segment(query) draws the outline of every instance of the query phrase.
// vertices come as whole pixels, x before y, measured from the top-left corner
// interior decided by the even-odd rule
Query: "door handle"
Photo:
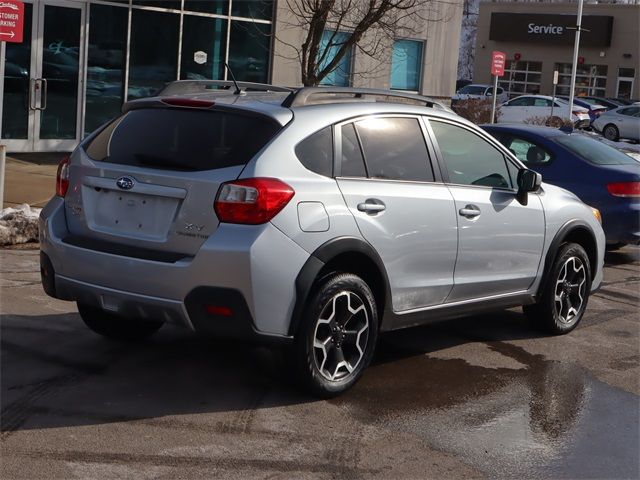
[[[381,212],[386,209],[386,205],[382,202],[378,200],[371,199],[367,199],[364,203],[360,203],[357,205],[357,209],[362,212],[368,213],[369,214],[373,214]]]
[[[36,79],[31,78],[29,81],[28,97],[29,109],[32,110],[36,110],[35,99],[36,101],[36,85],[38,84],[38,80]]]
[[[46,110],[47,106],[48,94],[48,84],[47,79],[41,77],[40,81],[42,86],[41,101],[41,105],[40,110],[42,111]]]
[[[467,218],[474,218],[480,215],[481,213],[480,209],[477,206],[469,204],[459,210],[459,214]]]

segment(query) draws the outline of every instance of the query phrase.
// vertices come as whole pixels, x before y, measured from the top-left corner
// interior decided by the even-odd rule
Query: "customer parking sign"
[[[24,13],[24,3],[16,0],[0,0],[0,41],[17,43],[21,43],[23,39]]]

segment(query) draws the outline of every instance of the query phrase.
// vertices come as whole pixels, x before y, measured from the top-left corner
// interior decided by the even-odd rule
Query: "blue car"
[[[608,248],[615,249],[627,244],[638,244],[640,240],[640,162],[614,148],[580,133],[570,133],[564,130],[538,126],[502,124],[498,125],[485,125],[481,127],[495,137],[528,167],[540,173],[544,182],[559,186],[572,192],[584,202],[600,210]]]

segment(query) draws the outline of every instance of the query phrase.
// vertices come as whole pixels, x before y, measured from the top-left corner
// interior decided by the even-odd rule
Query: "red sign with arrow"
[[[491,74],[500,77],[504,75],[505,66],[506,60],[506,54],[502,52],[498,51],[493,51],[492,54],[491,70]]]
[[[24,10],[24,2],[13,0],[0,0],[0,41],[19,43],[23,42],[23,32],[25,11]]]

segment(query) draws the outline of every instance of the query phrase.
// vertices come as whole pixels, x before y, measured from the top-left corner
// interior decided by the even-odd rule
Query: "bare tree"
[[[315,86],[337,69],[346,55],[354,49],[360,51],[373,58],[379,58],[389,45],[389,40],[397,37],[400,33],[404,36],[413,36],[427,20],[423,15],[424,6],[432,0],[287,0],[286,4],[290,11],[294,24],[305,32],[303,41],[299,46],[275,38],[294,50],[295,56],[301,67],[301,82],[306,86]]]

